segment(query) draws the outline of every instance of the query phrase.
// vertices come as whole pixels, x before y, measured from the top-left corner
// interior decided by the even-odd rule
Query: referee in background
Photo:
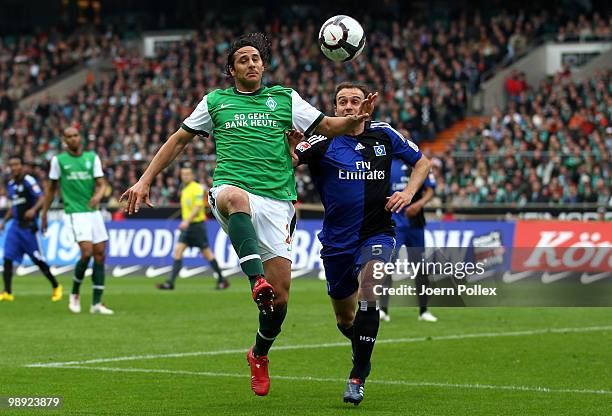
[[[182,267],[182,260],[184,252],[187,247],[195,247],[199,248],[204,258],[208,261],[216,276],[217,280],[216,289],[221,290],[225,289],[229,286],[229,282],[224,278],[208,242],[207,229],[205,223],[206,220],[204,190],[203,186],[194,180],[194,174],[190,165],[184,165],[181,169],[180,174],[181,180],[184,186],[181,192],[180,202],[181,206],[182,221],[179,226],[181,232],[174,251],[174,259],[171,274],[166,282],[156,285],[159,290],[173,290],[174,288],[176,279]]]

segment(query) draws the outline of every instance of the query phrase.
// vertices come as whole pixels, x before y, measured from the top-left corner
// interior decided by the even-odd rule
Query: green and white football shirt
[[[73,213],[92,212],[98,210],[89,207],[88,204],[95,191],[95,179],[104,176],[100,159],[93,151],[85,151],[79,156],[72,156],[69,152],[62,153],[52,158],[49,176],[50,180],[59,180],[64,206],[65,212],[69,214]]]
[[[252,93],[243,93],[234,88],[213,91],[206,95],[189,117],[180,126],[187,131],[206,137],[213,133],[216,140],[217,164],[213,178],[213,186],[228,184],[239,187],[251,193],[280,200],[293,200],[297,199],[293,167],[285,132],[294,128],[309,135],[323,118],[323,114],[304,100],[292,89],[279,86],[263,87]]]

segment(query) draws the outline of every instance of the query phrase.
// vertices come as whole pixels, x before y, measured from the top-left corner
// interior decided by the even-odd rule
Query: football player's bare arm
[[[36,214],[41,208],[43,205],[45,200],[44,195],[40,195],[36,200],[36,203],[29,209],[24,213],[24,218],[27,220],[31,220],[35,218]]]
[[[431,167],[431,161],[425,156],[423,154],[414,166],[410,179],[410,180],[404,189],[400,192],[395,192],[389,199],[385,207],[387,210],[398,213],[404,208],[409,205],[412,199],[425,180]]]
[[[153,159],[138,182],[130,188],[121,196],[120,201],[127,201],[125,211],[131,214],[139,210],[141,203],[143,203],[150,207],[153,206],[149,198],[149,194],[150,186],[154,178],[174,160],[184,149],[186,145],[192,141],[195,135],[179,127],[179,130],[170,136],[155,155]]]
[[[181,128],[179,128],[175,133],[171,135],[158,151],[145,171],[139,181],[151,184],[154,178],[182,153],[187,144],[189,144],[193,139],[195,135]]]
[[[414,196],[418,190],[422,185],[427,177],[432,165],[430,160],[423,154],[414,166],[412,172],[410,176],[410,180],[407,185],[403,191],[409,195]]]
[[[104,196],[105,191],[106,187],[106,182],[103,177],[99,177],[95,179],[95,183],[94,194],[87,205],[91,208],[96,208]]]
[[[47,213],[54,199],[59,186],[58,180],[49,179],[47,182],[47,188],[44,194],[43,199],[44,197],[41,213],[41,230],[44,234],[47,229]]]

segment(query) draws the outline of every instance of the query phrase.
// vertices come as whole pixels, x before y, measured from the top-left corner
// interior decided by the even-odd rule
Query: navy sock
[[[59,284],[57,280],[53,274],[51,273],[49,265],[45,262],[41,260],[35,259],[37,260],[33,260],[33,261],[39,268],[43,274],[49,281],[51,284],[53,288],[57,288]]]
[[[376,301],[367,301],[363,300],[359,302],[359,308],[356,314],[354,325],[354,346],[353,367],[350,374],[350,378],[358,378],[363,382],[369,374],[370,368],[370,362],[378,331],[380,320],[378,305]]]
[[[4,291],[10,294],[12,293],[12,285],[13,265],[12,260],[6,259],[5,257],[3,268],[4,266],[3,275],[4,287]]]

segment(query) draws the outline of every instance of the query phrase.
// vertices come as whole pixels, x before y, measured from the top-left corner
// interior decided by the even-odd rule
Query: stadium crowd
[[[102,157],[111,187],[110,204],[115,204],[120,192],[136,180],[145,164],[209,89],[228,85],[223,72],[225,53],[234,34],[229,26],[218,25],[214,30],[205,27],[189,40],[158,49],[154,58],[145,58],[136,50],[127,50],[110,28],[104,34],[80,33],[64,36],[53,31],[29,38],[23,37],[13,41],[0,40],[0,143],[3,167],[10,153],[22,154],[39,178],[45,178],[48,160],[61,149],[62,126],[77,124],[88,145]],[[291,86],[318,108],[328,113],[333,112],[333,92],[336,84],[345,80],[364,82],[382,94],[374,118],[390,122],[417,142],[433,139],[435,133],[464,117],[469,93],[477,90],[482,75],[524,51],[532,41],[544,34],[586,33],[588,26],[597,37],[609,37],[610,24],[598,15],[589,20],[581,16],[573,24],[544,12],[529,15],[501,13],[490,19],[462,16],[456,20],[426,24],[412,20],[388,22],[368,21],[368,58],[345,64],[336,64],[322,58],[316,41],[318,28],[311,19],[300,25],[281,25],[276,21],[265,25],[264,32],[271,33],[272,57],[266,81]],[[593,107],[610,107],[609,94],[602,96],[600,86],[585,90],[582,86],[571,87],[561,78],[551,83],[542,85],[538,91],[521,90],[514,105],[504,113],[498,112],[487,128],[475,133],[479,148],[472,148],[467,137],[458,141],[457,155],[439,158],[437,169],[442,181],[438,193],[447,192],[455,198],[465,193],[466,203],[493,202],[531,202],[535,196],[521,187],[512,187],[513,180],[524,185],[535,170],[544,198],[557,199],[559,192],[554,180],[561,181],[553,168],[566,166],[566,156],[548,156],[547,151],[583,149],[584,139],[591,147],[594,161],[603,137],[598,123],[592,134],[577,138],[565,118],[577,114],[591,121]],[[15,100],[73,65],[101,54],[111,55],[116,70],[95,83],[89,83],[63,101],[46,96],[32,108],[20,109],[15,104]],[[183,159],[194,164],[199,182],[210,185],[215,163],[215,146],[213,140],[196,138]],[[159,206],[178,201],[178,165],[174,165],[153,187],[152,197]],[[576,183],[578,195],[584,195],[584,180],[566,179],[577,171],[600,175],[609,191],[609,171],[597,166],[571,162],[561,185],[564,197],[572,182]],[[534,155],[516,158],[514,165],[505,165],[509,157],[497,159],[481,155],[465,164],[460,152],[496,152],[512,148]],[[318,200],[306,170],[300,169],[297,174],[299,198],[310,203]],[[549,99],[543,89],[569,88],[581,97],[571,101],[570,107],[558,94]],[[511,180],[500,173],[516,167],[521,176]],[[550,138],[533,137],[540,130],[549,132]],[[591,192],[602,186],[600,182],[591,181]],[[478,192],[468,191],[470,177]],[[549,124],[559,125],[558,132],[548,129]],[[603,119],[610,120],[608,110],[603,108]],[[600,82],[608,84],[608,72]]]
[[[528,203],[596,203],[602,205],[612,205],[612,159],[612,70],[603,70],[584,83],[575,83],[562,72],[532,88],[528,87],[514,100],[510,100],[504,112],[497,108],[490,119],[478,128],[468,129],[457,140],[452,152],[433,161],[438,184],[436,195],[442,201],[457,206],[467,206],[483,203],[507,203],[521,205]]]
[[[55,28],[32,35],[0,38],[0,98],[5,97],[13,102],[17,101],[61,75],[72,68],[93,58],[109,55],[119,48],[121,43],[119,38],[109,25],[105,33],[99,33],[94,30],[78,30],[66,36]]]
[[[598,13],[594,13],[590,19],[584,15],[580,15],[577,20],[571,19],[565,24],[560,26],[557,34],[555,38],[556,42],[570,42],[583,41],[604,40],[608,41],[612,39],[612,32],[610,22],[608,16],[608,21]]]

